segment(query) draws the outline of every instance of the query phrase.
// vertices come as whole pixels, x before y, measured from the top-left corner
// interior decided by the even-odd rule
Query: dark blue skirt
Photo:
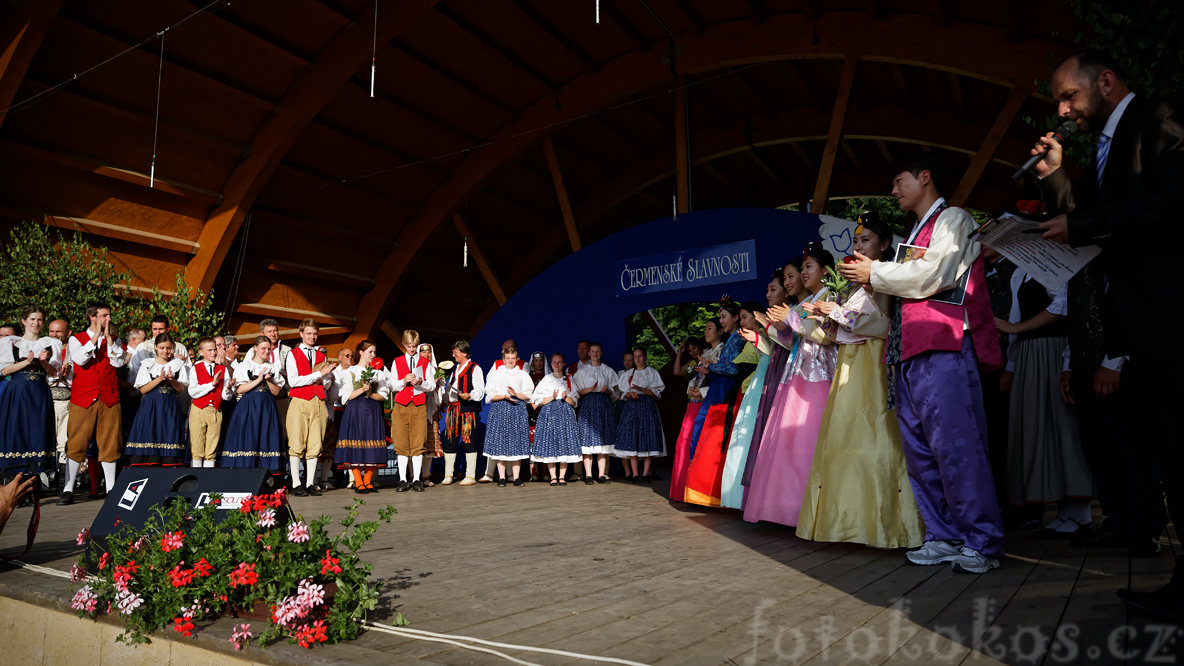
[[[508,400],[498,400],[491,404],[487,421],[484,445],[484,455],[488,458],[496,460],[518,460],[530,458],[529,424],[526,404],[520,401],[512,403]]]
[[[380,402],[361,396],[347,402],[338,427],[338,436],[334,458],[334,463],[341,467],[385,467],[387,463],[387,433],[383,415],[383,406]]]
[[[281,448],[279,419],[274,398],[265,386],[260,386],[239,396],[223,445],[219,465],[223,467],[252,468],[264,468],[276,473],[283,472],[286,451]]]
[[[182,464],[187,448],[186,437],[183,428],[184,420],[176,391],[163,382],[158,387],[143,396],[130,430],[124,453],[128,458],[130,465],[148,465],[152,464],[173,465]]]
[[[594,392],[583,396],[580,400],[577,418],[582,454],[612,454],[616,425],[616,412],[610,397],[604,393]]]
[[[635,456],[648,457],[665,455],[661,422],[656,403],[649,395],[641,395],[638,399],[625,400],[615,436],[614,453],[620,457],[630,457]]]
[[[548,463],[563,462],[571,463],[583,460],[575,411],[569,404],[561,400],[554,400],[540,408],[536,424],[535,435],[531,453],[531,461]]]
[[[21,371],[12,374],[0,386],[3,390],[0,394],[0,470],[39,472],[54,469],[55,431],[52,400],[45,373]]]

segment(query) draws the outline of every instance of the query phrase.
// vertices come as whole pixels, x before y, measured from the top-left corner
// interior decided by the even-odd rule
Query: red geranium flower
[[[322,568],[322,575],[330,573],[342,573],[342,569],[339,564],[340,559],[331,557],[331,552],[326,549],[325,557],[321,558]]]
[[[181,531],[166,533],[161,539],[161,547],[164,552],[170,552],[178,549],[182,547],[184,540],[184,535]]]
[[[209,577],[214,568],[204,557],[194,564],[193,570],[199,577]]]
[[[174,627],[177,632],[187,637],[191,637],[195,626],[190,617],[181,616],[181,617],[174,617]]]
[[[258,574],[254,571],[255,564],[240,563],[234,572],[229,575],[232,586],[247,585],[254,585],[258,580]]]

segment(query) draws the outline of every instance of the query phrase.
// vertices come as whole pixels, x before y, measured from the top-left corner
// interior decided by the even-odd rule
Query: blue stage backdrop
[[[503,340],[514,338],[523,357],[535,351],[563,351],[571,363],[578,339],[601,340],[605,349],[604,361],[617,370],[627,343],[626,317],[647,309],[676,303],[717,301],[725,292],[737,301],[751,299],[764,302],[766,285],[774,269],[801,255],[803,246],[821,238],[837,259],[849,253],[854,223],[832,217],[772,209],[741,208],[710,210],[661,219],[627,229],[581,249],[545,270],[511,297],[472,340],[473,357],[487,372],[498,357]],[[676,342],[688,333],[683,331],[667,331]]]

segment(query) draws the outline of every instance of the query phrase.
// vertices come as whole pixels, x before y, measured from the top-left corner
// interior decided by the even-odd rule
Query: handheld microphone
[[[1063,145],[1067,139],[1071,137],[1077,130],[1077,126],[1075,122],[1071,120],[1066,120],[1057,127],[1053,132],[1053,138]],[[1033,155],[1021,166],[1012,174],[1012,179],[1018,180],[1026,174],[1031,172],[1032,169],[1047,156],[1048,150],[1037,155]]]

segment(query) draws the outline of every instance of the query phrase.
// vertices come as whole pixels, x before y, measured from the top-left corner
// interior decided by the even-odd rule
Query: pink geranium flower
[[[297,521],[297,522],[290,524],[288,530],[288,540],[294,543],[304,543],[309,540],[308,527],[303,521]]]

